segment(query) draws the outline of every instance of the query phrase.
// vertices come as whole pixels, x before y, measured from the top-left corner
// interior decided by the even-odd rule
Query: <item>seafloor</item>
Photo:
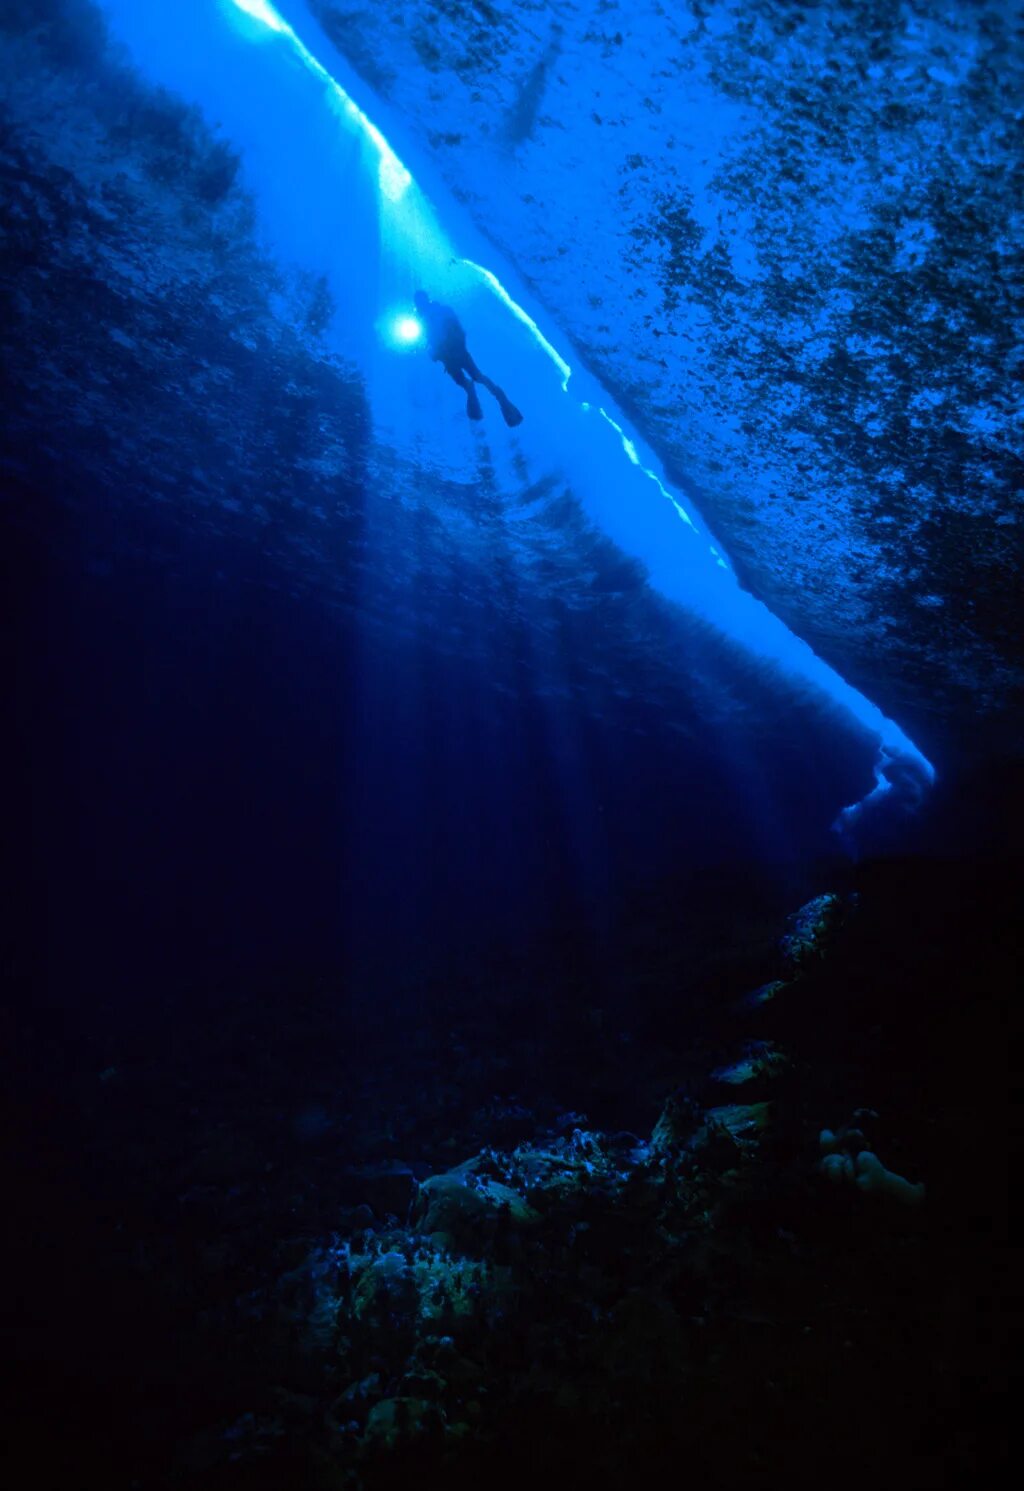
[[[326,985],[207,990],[130,1018],[113,1007],[55,1025],[44,1009],[9,1015],[6,1132],[16,1163],[5,1187],[15,1243],[5,1268],[18,1293],[8,1324],[10,1440],[31,1476],[7,1484],[174,1488],[518,1485],[543,1475],[577,1485],[653,1484],[667,1474],[704,1486],[855,1485],[949,1487],[998,1472],[1005,1448],[996,1420],[1006,1373],[1006,1013],[1018,944],[1012,862],[911,857],[869,866],[785,926],[742,906],[695,951],[676,886],[632,916],[602,974],[556,938],[517,962],[499,959],[413,992],[400,1030]],[[819,1130],[854,1125],[890,1169],[927,1188],[924,1205],[833,1183],[820,1169]],[[745,1082],[732,1086],[725,1072],[746,1054]]]

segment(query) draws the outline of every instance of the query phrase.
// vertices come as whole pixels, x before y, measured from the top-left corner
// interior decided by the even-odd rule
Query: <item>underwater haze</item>
[[[1013,387],[1022,299],[1011,247],[1021,218],[1011,79],[1024,73],[1021,13],[987,2],[967,21],[920,3],[543,5],[427,0],[344,9],[320,0],[8,0],[0,6],[4,547],[10,689],[4,1029],[10,1239],[11,1485],[373,1487],[697,1476],[708,1485],[877,1479],[926,1487],[997,1473],[1004,1440],[980,1432],[1002,1374],[1006,997],[1019,970],[1020,456]],[[956,115],[973,143],[945,185],[895,208],[889,187],[918,139]],[[936,330],[920,310],[926,259]]]

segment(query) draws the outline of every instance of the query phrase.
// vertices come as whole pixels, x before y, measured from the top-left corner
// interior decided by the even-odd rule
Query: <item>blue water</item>
[[[186,373],[130,375],[133,397],[109,401],[100,437],[65,438],[61,482],[75,497],[64,508],[33,504],[25,562],[40,573],[26,623],[46,662],[26,681],[26,716],[43,722],[26,747],[37,782],[39,843],[50,845],[47,955],[55,978],[198,980],[265,969],[362,969],[383,962],[413,980],[423,968],[553,934],[577,938],[599,965],[623,908],[670,878],[681,905],[695,907],[719,880],[740,903],[802,896],[831,863],[901,826],[933,775],[914,743],[743,589],[690,494],[673,489],[629,421],[572,352],[570,326],[536,303],[337,54],[301,6],[108,1],[100,9],[138,77],[197,107],[209,129],[242,157],[239,184],[254,205],[254,234],[276,276],[283,320],[295,284],[321,283],[330,309],[316,374],[277,355],[273,329],[234,326],[224,347],[216,286],[191,287],[192,261],[160,246],[157,285],[129,260],[123,284],[139,317],[188,304]],[[466,421],[461,392],[395,326],[419,285],[458,308],[476,356],[524,410],[525,423],[509,431],[486,393],[483,424]],[[96,438],[136,451],[130,480],[113,488],[91,474]],[[193,357],[210,368],[210,425],[176,404],[176,379],[194,376]],[[267,438],[267,486],[237,480],[231,449]],[[81,140],[74,164],[86,191],[118,170]],[[108,332],[131,365],[138,322]],[[150,424],[173,441],[146,450]],[[346,449],[331,445],[340,408]],[[32,462],[48,447],[32,432]]]
[[[105,11],[147,75],[198,103],[244,156],[246,181],[255,194],[263,233],[276,255],[326,277],[337,305],[332,331],[335,350],[357,362],[367,383],[375,431],[395,449],[419,455],[427,447],[455,473],[486,457],[499,485],[510,490],[554,475],[568,482],[588,519],[644,567],[653,589],[708,622],[766,668],[778,671],[778,688],[814,690],[878,744],[875,768],[887,782],[895,760],[904,790],[917,796],[934,776],[931,765],[911,741],[742,588],[689,498],[670,490],[612,399],[558,348],[568,328],[558,328],[538,309],[436,180],[424,191],[374,121],[380,112],[300,2],[274,7],[262,0],[224,0],[218,5],[105,5]],[[423,357],[404,359],[394,328],[419,284],[457,308],[528,417],[514,439],[492,439],[449,417],[459,402],[438,378],[424,380]],[[863,796],[877,801],[870,781]]]
[[[1015,771],[939,781],[914,743],[741,587],[701,494],[675,483],[575,350],[568,308],[540,303],[437,179],[418,141],[347,69],[299,0],[109,0],[110,48],[88,0],[27,0],[0,10],[5,394],[1,457],[7,775],[0,1057],[11,1299],[5,1306],[12,1447],[40,1485],[235,1488],[658,1484],[898,1484],[995,1483],[987,1445],[1002,1320],[1005,994],[1018,986]],[[418,286],[459,308],[476,358],[526,414],[511,430],[485,390],[478,424],[408,322]],[[864,1145],[916,1189],[913,1207],[850,1185]],[[838,1184],[820,1169],[823,1128],[844,1136]]]

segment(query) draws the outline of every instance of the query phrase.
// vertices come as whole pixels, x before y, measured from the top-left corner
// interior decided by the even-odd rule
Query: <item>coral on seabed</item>
[[[857,1229],[859,1207],[829,1206],[807,1162],[815,1133],[792,1099],[800,1064],[767,1039],[743,1042],[738,1057],[668,1094],[648,1137],[591,1129],[584,1114],[551,1111],[545,1121],[515,1098],[495,1098],[475,1110],[477,1153],[443,1170],[381,1158],[342,1173],[336,1227],[279,1285],[278,1310],[292,1322],[320,1375],[322,1451],[350,1491],[368,1491],[413,1463],[444,1473],[465,1446],[498,1446],[511,1425],[557,1422],[558,1433],[598,1439],[611,1423],[626,1460],[650,1441],[651,1424],[671,1420],[692,1389],[696,1402],[710,1373],[743,1380],[752,1354],[765,1378],[774,1380],[779,1356],[791,1358],[797,1324],[811,1376],[849,1328],[841,1311],[817,1318],[819,1294],[805,1292],[809,1264],[829,1259]],[[820,1173],[841,1184],[910,1204],[923,1200],[924,1190],[885,1168],[873,1150],[877,1113],[858,1107],[845,1125],[819,1133]],[[781,949],[788,978],[780,989],[812,977],[846,911],[839,897],[825,895],[795,914]],[[845,1274],[859,1310],[872,1282],[855,1269]],[[714,1104],[715,1096],[741,1095],[763,1100]],[[864,1216],[869,1240],[885,1234]]]
[[[823,1129],[819,1136],[819,1147],[823,1155],[819,1168],[824,1175],[834,1182],[855,1184],[864,1192],[888,1197],[905,1205],[918,1205],[926,1199],[924,1183],[913,1183],[886,1168],[876,1154],[867,1148],[867,1141],[862,1130],[852,1124],[835,1131]],[[858,1114],[876,1117],[865,1110],[858,1110]]]
[[[723,1187],[741,1186],[767,1118],[768,1104],[704,1111],[680,1093],[670,1097],[650,1143],[628,1133],[608,1135],[579,1127],[567,1135],[552,1132],[504,1152],[491,1148],[419,1185],[408,1226],[371,1227],[366,1207],[352,1213],[351,1233],[312,1253],[305,1264],[309,1316],[320,1320],[319,1339],[349,1378],[326,1414],[325,1424],[338,1453],[365,1467],[407,1444],[446,1446],[483,1427],[489,1392],[543,1400],[568,1411],[600,1414],[639,1383],[668,1355],[682,1371],[688,1340],[679,1318],[682,1303],[695,1316],[709,1308],[708,1280],[725,1242],[712,1237]]]

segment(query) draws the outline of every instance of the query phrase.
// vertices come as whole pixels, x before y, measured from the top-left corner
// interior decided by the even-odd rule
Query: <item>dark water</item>
[[[411,960],[466,959],[492,944],[526,946],[553,925],[599,949],[628,903],[672,874],[685,879],[737,879],[754,908],[764,897],[778,909],[813,880],[815,855],[839,857],[826,825],[838,798],[838,763],[811,775],[811,749],[785,739],[785,719],[770,721],[778,736],[750,766],[754,781],[738,780],[728,741],[664,732],[653,705],[545,697],[532,693],[522,657],[523,629],[486,620],[488,656],[476,660],[361,627],[315,594],[289,595],[255,547],[190,535],[157,519],[119,520],[117,535],[98,541],[102,512],[86,543],[71,547],[66,520],[49,535],[9,534],[17,651],[14,742],[25,792],[15,806],[30,815],[29,884],[48,888],[31,963],[42,955],[50,984],[94,992],[305,966],[354,979],[380,956],[393,973]]]
[[[690,1472],[709,1484],[857,1482],[938,1487],[993,1473],[1003,1441],[982,1429],[1003,1378],[1007,1005],[1018,966],[1016,768],[986,761],[975,778],[942,782],[920,815],[883,814],[851,861],[829,825],[871,786],[875,740],[833,707],[659,592],[583,510],[565,470],[542,481],[495,445],[470,449],[431,385],[408,385],[437,444],[394,450],[373,420],[373,371],[324,352],[308,314],[279,306],[286,269],[261,258],[228,160],[203,123],[111,60],[91,6],[5,13],[4,191],[13,225],[5,260],[4,637],[8,653],[4,971],[6,1347],[18,1384],[5,1406],[11,1485],[185,1487],[511,1483],[542,1473],[601,1484]],[[894,1172],[928,1187],[922,1207],[827,1183],[817,1137],[863,1110],[864,1140]],[[473,1218],[430,1212],[437,1184],[474,1159]],[[779,946],[791,913],[826,891],[837,898],[800,955]],[[740,1090],[715,1076],[763,1042],[780,1060]],[[772,1121],[747,1134],[706,1113],[764,1101]],[[785,990],[764,1007],[743,998],[774,978]]]

